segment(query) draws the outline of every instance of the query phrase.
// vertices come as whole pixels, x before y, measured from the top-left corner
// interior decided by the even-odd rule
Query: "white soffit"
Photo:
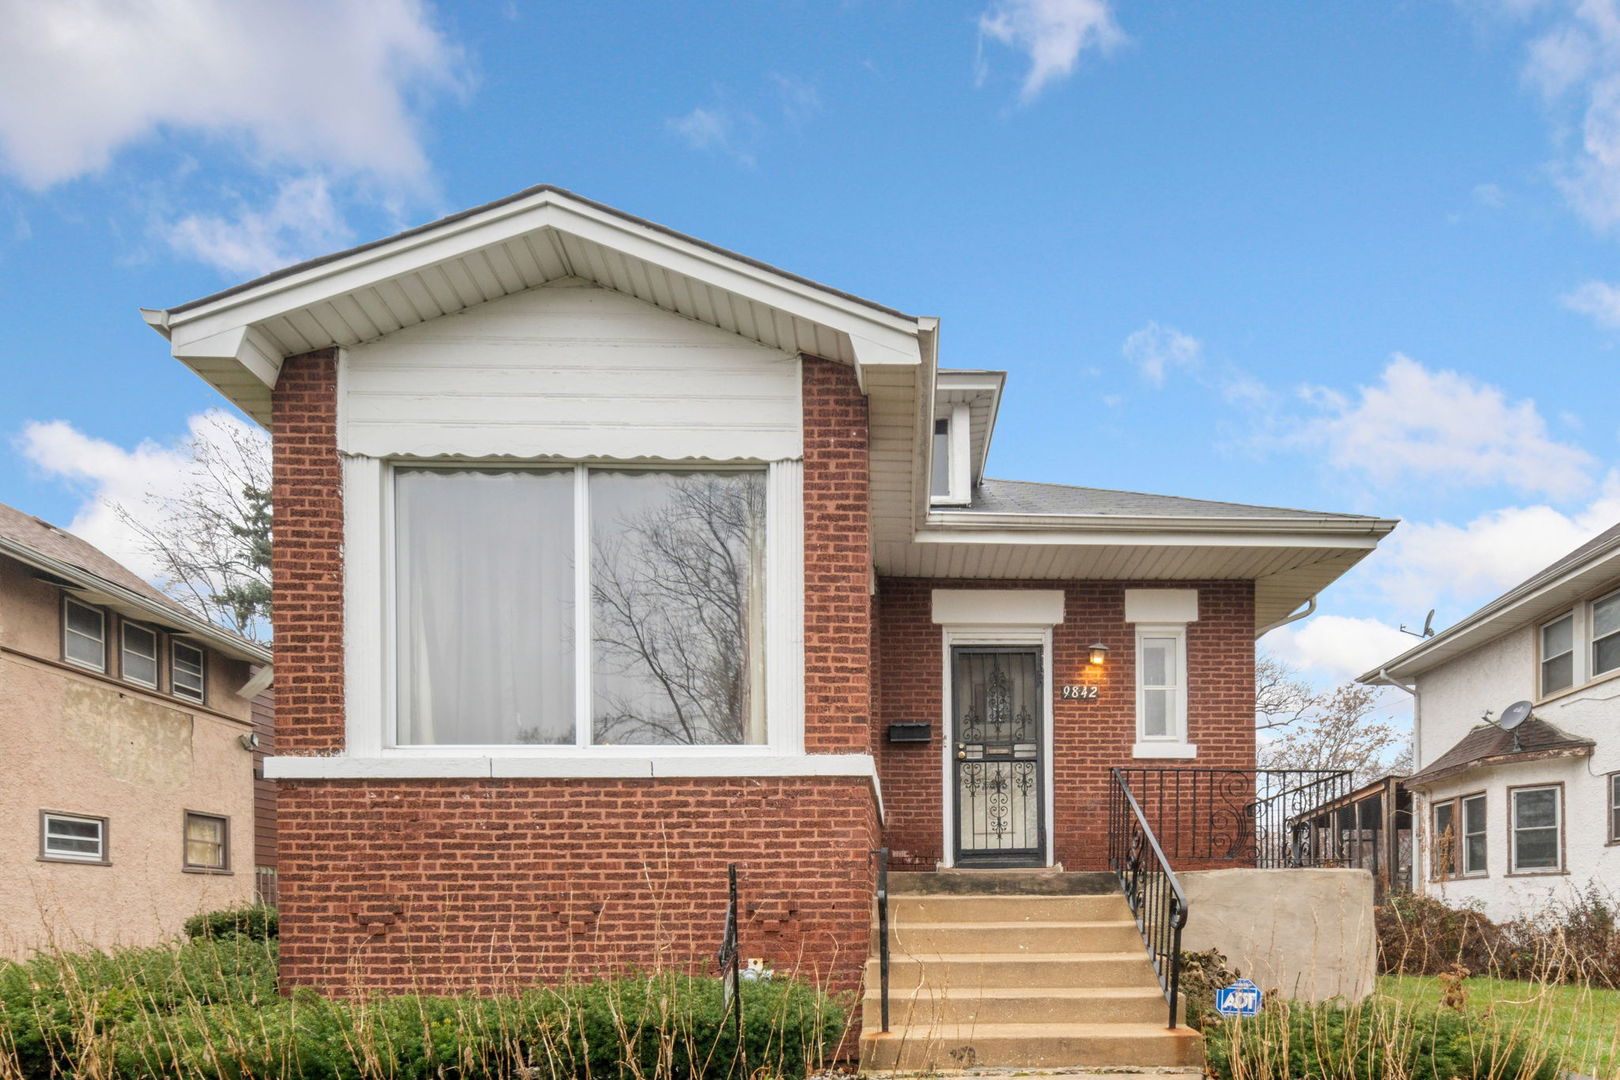
[[[1054,626],[1064,622],[1064,594],[1062,590],[998,589],[934,589],[932,595],[932,623],[946,625],[997,625]]]
[[[920,365],[919,331],[925,321],[831,289],[557,189],[542,187],[361,247],[287,269],[222,293],[165,311],[143,311],[148,323],[171,340],[171,352],[262,423],[269,421],[269,394],[283,357],[333,346],[351,346],[562,278],[577,277],[781,351],[806,353],[854,365],[864,379],[868,369]]]

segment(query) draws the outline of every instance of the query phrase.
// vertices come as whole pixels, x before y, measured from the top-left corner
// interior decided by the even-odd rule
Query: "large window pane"
[[[1564,689],[1573,684],[1573,616],[1566,616],[1543,627],[1541,632],[1542,644],[1542,681],[1541,692],[1545,694]]]
[[[652,472],[593,470],[590,474],[593,741],[602,744],[755,744],[765,742],[763,697],[764,623],[765,474],[758,472]]]
[[[396,572],[398,603],[398,741],[402,744],[569,744],[575,740],[574,665],[573,470],[469,470],[402,469],[395,472]]]
[[[1463,827],[1465,838],[1462,869],[1465,874],[1483,873],[1487,870],[1486,823],[1486,798],[1482,795],[1463,799]]]
[[[104,670],[106,665],[105,634],[105,616],[99,609],[86,607],[68,599],[65,604],[64,653],[67,659],[96,670]]]
[[[1458,854],[1458,839],[1456,835],[1454,817],[1456,804],[1453,800],[1433,806],[1433,831],[1432,872],[1435,877],[1444,877],[1454,875]]]
[[[1560,863],[1559,851],[1560,843],[1558,813],[1558,788],[1542,788],[1517,791],[1513,793],[1514,839],[1514,870],[1558,869]]]
[[[1174,691],[1166,690],[1144,689],[1143,694],[1143,735],[1149,737],[1164,737],[1170,735],[1171,696]]]

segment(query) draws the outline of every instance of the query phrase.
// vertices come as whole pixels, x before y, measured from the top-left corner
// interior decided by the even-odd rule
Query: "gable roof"
[[[1587,594],[1620,580],[1620,524],[1614,525],[1585,542],[1451,626],[1416,645],[1379,667],[1359,675],[1358,682],[1372,683],[1414,676],[1513,630],[1559,612]]]
[[[961,509],[976,514],[1042,514],[1158,518],[1235,519],[1285,521],[1330,521],[1352,523],[1375,523],[1384,520],[1363,515],[1318,512],[1069,485],[985,478],[975,495],[971,505]]]
[[[1530,716],[1511,733],[1487,722],[1473,728],[1455,745],[1426,767],[1407,778],[1407,787],[1428,786],[1443,778],[1477,768],[1557,757],[1590,756],[1596,745],[1592,739],[1572,735],[1546,721]]]
[[[207,640],[220,651],[235,658],[266,665],[272,660],[268,649],[200,618],[87,541],[19,509],[0,503],[0,552],[54,578],[89,600],[141,621],[155,621],[186,634]]]

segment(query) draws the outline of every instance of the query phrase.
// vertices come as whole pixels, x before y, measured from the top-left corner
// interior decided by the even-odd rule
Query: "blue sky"
[[[66,525],[140,564],[104,503],[173,487],[177,447],[221,401],[169,356],[136,309],[182,302],[279,265],[388,232],[547,181],[909,312],[941,316],[944,364],[1010,370],[991,475],[1402,517],[1407,522],[1377,555],[1322,597],[1322,615],[1272,635],[1267,644],[1324,682],[1344,678],[1402,645],[1395,626],[1437,606],[1442,627],[1620,516],[1620,416],[1615,344],[1620,331],[1620,14],[1609,0],[1221,4],[1080,0],[430,4],[399,0],[179,0],[162,6],[79,0],[67,5],[16,5],[0,48],[0,281],[10,305],[0,404],[0,499]]]

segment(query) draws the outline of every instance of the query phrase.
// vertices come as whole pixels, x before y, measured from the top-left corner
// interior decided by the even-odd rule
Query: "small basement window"
[[[221,872],[229,869],[228,819],[220,816],[197,813],[188,811],[185,815],[184,850],[184,869]]]
[[[96,863],[107,863],[107,831],[105,818],[41,812],[40,858],[45,860]]]
[[[103,611],[64,596],[63,639],[63,657],[69,662],[100,672],[106,672],[106,616]]]
[[[172,693],[176,696],[203,703],[206,695],[205,664],[205,652],[200,648],[178,640],[172,643],[171,682]]]
[[[159,662],[158,637],[155,632],[139,624],[124,622],[121,628],[122,645],[120,666],[122,678],[126,681],[154,689],[158,687],[158,670]]]

